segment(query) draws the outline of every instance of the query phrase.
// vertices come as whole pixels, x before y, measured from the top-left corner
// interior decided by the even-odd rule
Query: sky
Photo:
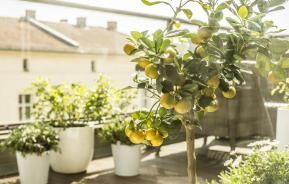
[[[44,4],[28,2],[19,0],[0,0],[0,16],[15,17],[19,17],[24,15],[26,9],[31,9],[36,10],[37,19],[42,20],[58,22],[61,19],[68,19],[69,22],[73,24],[75,23],[76,17],[87,17],[87,24],[90,25],[97,26],[106,27],[107,21],[118,21],[118,30],[124,33],[128,33],[133,30],[154,30],[161,27],[165,27],[165,22],[155,20],[136,17],[105,13],[93,11],[83,10],[72,8],[67,8]],[[140,0],[71,0],[62,0],[64,1],[80,3],[101,7],[124,10],[128,11],[139,12],[164,16],[172,16],[172,11],[167,7],[159,5],[153,6],[144,6]],[[280,28],[288,29],[287,33],[289,33],[289,25],[289,21],[287,20],[289,16],[289,2],[286,5],[287,10],[284,10],[277,13],[273,13],[268,16],[270,20],[271,19],[275,21],[276,25],[279,25]],[[195,5],[190,5],[193,10],[193,16],[199,18],[199,17],[204,18],[205,17],[202,11]]]

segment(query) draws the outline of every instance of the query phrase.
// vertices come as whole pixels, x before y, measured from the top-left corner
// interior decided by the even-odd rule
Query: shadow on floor
[[[140,175],[135,177],[123,177],[115,176],[112,169],[103,170],[96,172],[84,173],[80,174],[68,175],[59,174],[52,172],[50,173],[49,184],[115,184],[183,184],[187,182],[186,163],[186,154],[184,151],[179,153],[170,155],[162,157],[147,161],[142,162],[141,165]],[[223,165],[221,161],[211,160],[204,156],[200,155],[196,158],[198,159],[197,164],[199,182],[202,183],[206,180],[216,179],[218,174],[224,169]],[[15,180],[18,179],[14,177],[14,182],[0,182],[0,184],[16,184]]]

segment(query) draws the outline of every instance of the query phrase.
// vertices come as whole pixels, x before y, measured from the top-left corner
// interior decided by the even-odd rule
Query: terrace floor
[[[147,155],[142,161],[141,166],[140,175],[135,177],[118,177],[113,174],[113,162],[112,157],[108,157],[92,161],[86,173],[73,175],[63,175],[52,172],[50,173],[49,184],[183,184],[187,182],[186,171],[186,160],[185,143],[183,142],[162,147],[161,153],[159,158],[156,158],[154,153]],[[206,180],[216,179],[221,170],[224,169],[222,161],[213,160],[199,154],[198,159],[198,169],[199,183],[204,184]],[[17,176],[13,176],[0,179],[0,184],[15,184],[19,183]],[[199,138],[196,142],[197,147],[201,147],[203,141]]]

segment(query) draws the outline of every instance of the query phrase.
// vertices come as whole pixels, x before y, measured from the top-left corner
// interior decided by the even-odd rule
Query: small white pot
[[[278,148],[281,150],[285,149],[285,146],[288,145],[289,145],[289,136],[288,132],[289,128],[289,109],[283,108],[278,108],[277,113],[277,119],[276,136],[276,140],[280,142],[279,143]]]
[[[16,154],[18,169],[20,177],[20,180],[21,184],[48,184],[49,166],[49,156],[48,152],[43,153],[42,155],[32,154],[28,154],[24,156],[19,152],[16,152]]]
[[[64,129],[62,128],[55,128],[59,134],[60,140],[59,144],[60,152],[51,152],[50,162],[52,169],[57,172],[67,174],[71,174],[85,172],[93,156],[94,146],[94,128],[87,126],[83,127],[73,127]]]
[[[115,144],[112,144],[112,152],[114,160],[114,171],[116,175],[121,176],[135,176],[139,174],[140,161],[141,155],[140,149],[140,145],[136,145],[130,146],[126,145],[122,145],[119,143]]]

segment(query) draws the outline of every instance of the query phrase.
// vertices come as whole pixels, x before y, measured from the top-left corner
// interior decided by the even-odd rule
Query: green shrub
[[[132,144],[129,139],[126,135],[125,133],[125,129],[128,123],[125,119],[121,119],[121,118],[119,119],[114,121],[114,122],[106,124],[105,123],[99,133],[100,137],[105,141],[107,141],[113,144],[115,144],[119,141],[122,144],[128,145],[132,145]]]
[[[220,184],[285,184],[289,183],[289,151],[279,151],[275,150],[265,151],[268,147],[265,146],[252,154],[244,158],[243,160],[239,159],[231,164],[230,165],[227,171],[222,172],[219,177],[220,177]],[[215,184],[218,182],[214,182],[211,184]]]
[[[21,152],[25,157],[26,154],[30,154],[34,153],[40,155],[45,152],[51,150],[57,151],[58,150],[57,146],[59,141],[59,138],[56,132],[50,127],[44,124],[40,123],[35,123],[31,124],[25,125],[20,126],[13,130],[12,131],[8,138],[1,142],[1,149],[7,149],[14,152],[17,151]]]

